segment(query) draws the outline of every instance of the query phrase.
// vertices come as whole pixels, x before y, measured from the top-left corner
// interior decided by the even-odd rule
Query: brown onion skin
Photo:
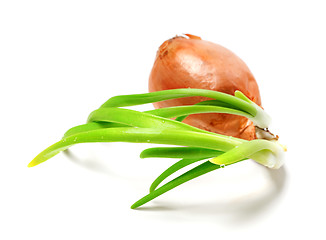
[[[206,89],[218,91],[233,95],[236,90],[240,90],[250,99],[261,106],[261,100],[258,85],[253,75],[245,63],[237,56],[229,50],[217,44],[203,40],[199,37],[187,34],[188,38],[179,36],[165,41],[159,48],[149,79],[149,92],[171,89],[186,88],[193,88]],[[190,125],[209,131],[225,135],[251,140],[256,138],[255,129],[251,121],[244,117],[227,114],[195,114],[187,117],[184,122]],[[186,105],[190,105],[209,99],[202,97],[190,97],[154,103],[155,108]]]

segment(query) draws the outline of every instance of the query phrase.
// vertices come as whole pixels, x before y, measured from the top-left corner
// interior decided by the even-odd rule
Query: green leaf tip
[[[134,203],[131,207],[131,209],[134,209],[139,207],[150,201],[182,184],[200,176],[207,173],[220,168],[220,166],[212,163],[208,161],[206,161],[183,174],[160,187],[156,189]]]
[[[36,166],[37,164],[34,163],[33,160],[26,166],[29,168]]]

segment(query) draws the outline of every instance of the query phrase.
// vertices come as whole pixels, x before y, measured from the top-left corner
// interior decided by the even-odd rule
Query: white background
[[[0,206],[0,239],[141,239],[244,239],[298,239],[325,239],[325,187],[326,175],[324,106],[326,102],[324,94],[326,42],[325,30],[326,18],[323,1],[138,1],[18,1],[13,0],[0,2],[0,82],[1,125]],[[288,146],[285,167],[274,172],[248,161],[210,173],[179,187],[136,210],[131,210],[130,205],[148,192],[151,181],[174,161],[170,159],[139,159],[138,154],[148,146],[137,144],[83,144],[71,148],[71,156],[61,154],[34,168],[27,168],[27,164],[43,149],[60,139],[63,133],[72,126],[84,123],[89,113],[109,98],[116,95],[147,92],[147,80],[159,45],[167,39],[181,33],[191,33],[229,48],[244,60],[254,74],[259,84],[264,108],[273,118],[272,130],[280,136],[280,141]]]

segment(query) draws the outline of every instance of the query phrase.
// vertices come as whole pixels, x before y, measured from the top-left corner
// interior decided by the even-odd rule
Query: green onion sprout
[[[158,147],[145,149],[140,155],[141,158],[169,158],[180,159],[154,180],[149,189],[149,193],[131,206],[131,208],[137,208],[168,191],[190,180],[212,171],[244,160],[251,159],[270,168],[280,168],[283,164],[283,154],[286,149],[273,137],[249,141],[206,131],[186,124],[182,122],[188,115],[206,113],[224,113],[242,116],[251,120],[260,134],[270,136],[268,129],[271,119],[264,110],[250,100],[240,91],[236,91],[234,96],[219,92],[200,89],[174,89],[142,94],[124,95],[112,97],[99,108],[90,114],[86,123],[69,129],[64,135],[62,139],[40,152],[27,166],[32,167],[44,162],[59,153],[78,143],[103,142],[115,142],[148,143],[170,145],[170,147]],[[132,106],[162,101],[171,99],[188,97],[199,96],[213,99],[189,106],[180,106],[163,108],[142,112],[125,108]],[[204,162],[161,186],[160,186],[167,178],[185,167],[200,161]]]

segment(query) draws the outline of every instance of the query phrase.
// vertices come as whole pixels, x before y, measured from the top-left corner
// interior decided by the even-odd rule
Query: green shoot
[[[243,93],[236,91],[234,96],[214,91],[198,89],[175,89],[151,93],[127,95],[112,97],[99,108],[91,113],[86,124],[73,127],[66,132],[61,140],[45,149],[32,160],[28,166],[32,167],[44,162],[59,153],[76,144],[96,142],[115,142],[148,143],[170,145],[170,147],[159,147],[146,149],[141,154],[140,158],[175,158],[180,159],[155,179],[150,188],[150,193],[135,203],[132,208],[138,207],[168,191],[190,180],[209,172],[234,163],[250,158],[270,168],[279,168],[283,164],[282,156],[285,149],[278,141],[261,139],[250,141],[205,131],[188,125],[181,121],[190,114],[213,113],[219,113],[239,115],[250,119],[255,125],[261,129],[267,128],[271,118],[258,106],[247,98]],[[189,97],[200,96],[212,99],[190,106],[179,106],[145,111],[141,112],[119,107],[125,107],[162,101],[171,99]],[[209,160],[168,182],[159,187],[164,180],[181,169],[191,164],[207,159]]]

